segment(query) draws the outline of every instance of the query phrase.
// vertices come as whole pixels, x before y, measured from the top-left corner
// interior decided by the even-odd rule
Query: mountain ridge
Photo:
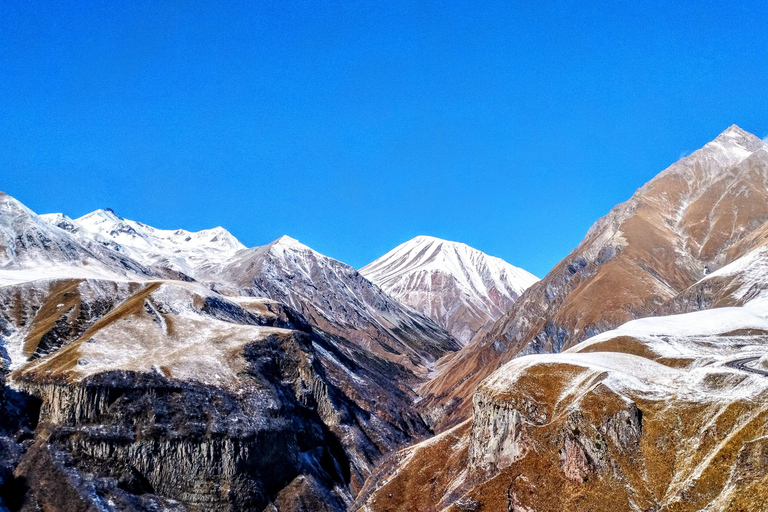
[[[462,243],[421,235],[401,244],[362,268],[360,272],[390,295],[436,321],[464,343],[468,342],[474,334],[507,311],[523,291],[539,279],[524,270]]]
[[[519,355],[561,351],[593,335],[633,319],[649,315],[709,272],[728,262],[727,249],[768,220],[768,165],[764,165],[761,155],[768,144],[734,126],[724,131],[716,140],[674,163],[636,191],[628,200],[616,206],[605,216],[595,222],[579,245],[546,276],[527,290],[509,311],[487,330],[481,332],[459,352],[446,356],[438,365],[439,373],[422,388],[424,410],[441,430],[457,423],[469,415],[470,396],[477,385],[503,363]]]

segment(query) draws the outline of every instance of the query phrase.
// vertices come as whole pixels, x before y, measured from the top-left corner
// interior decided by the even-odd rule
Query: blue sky
[[[712,2],[538,2],[334,2],[229,2],[226,7],[204,2],[9,2],[0,2],[0,188],[40,213],[60,211],[74,217],[108,205],[124,216],[163,228],[201,229],[221,225],[252,247],[287,233],[323,253],[359,267],[413,236],[426,234],[464,242],[542,276],[576,246],[592,223],[683,154],[695,150],[733,123],[764,138],[768,133],[768,9],[762,3]]]

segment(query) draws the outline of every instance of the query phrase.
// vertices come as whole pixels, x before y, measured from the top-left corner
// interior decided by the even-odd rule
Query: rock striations
[[[59,214],[39,216],[3,193],[0,201],[0,510],[39,511],[428,511],[705,511],[768,510],[768,144],[733,125],[705,147],[669,167],[595,224],[578,247],[541,280],[465,245],[419,236],[358,271],[288,237],[248,250],[222,228],[197,232],[158,230],[103,209],[75,220]]]
[[[524,291],[538,280],[535,276],[500,259],[485,254],[464,244],[426,236],[419,236],[395,248],[380,258],[361,269],[360,273],[399,301],[410,306],[435,321],[465,345],[479,331],[503,315]]]
[[[441,363],[442,372],[422,388],[425,409],[439,429],[460,423],[471,413],[471,396],[478,384],[506,362],[519,355],[562,351],[593,335],[617,326],[626,321],[652,314],[706,275],[737,257],[730,250],[760,227],[768,218],[768,144],[733,125],[701,149],[675,163],[637,191],[629,200],[619,205],[592,226],[583,241],[543,279],[531,286],[507,312],[487,330],[482,331],[464,348]]]

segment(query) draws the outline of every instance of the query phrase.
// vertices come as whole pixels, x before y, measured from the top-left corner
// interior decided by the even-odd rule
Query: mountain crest
[[[750,152],[755,151],[766,145],[766,143],[758,137],[751,133],[744,130],[735,124],[733,124],[716,137],[711,143],[728,144],[733,144],[741,147]]]
[[[490,256],[463,243],[453,242],[430,236],[422,235],[400,245],[372,263],[361,269],[361,273],[393,297],[431,318],[465,344],[480,329],[506,312],[524,290],[538,280],[535,276],[498,258]]]

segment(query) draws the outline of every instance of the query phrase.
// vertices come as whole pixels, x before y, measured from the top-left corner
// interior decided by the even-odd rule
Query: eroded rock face
[[[234,390],[169,379],[160,374],[119,371],[99,373],[77,382],[51,381],[28,374],[20,374],[18,381],[22,389],[40,397],[43,403],[40,420],[47,439],[37,442],[66,454],[82,472],[117,481],[119,487],[141,494],[152,494],[177,501],[192,510],[262,510],[287,485],[300,475],[308,475],[321,482],[327,508],[341,511],[349,495],[350,464],[342,445],[323,420],[339,424],[337,408],[330,402],[327,386],[313,368],[310,335],[296,333],[285,336],[273,336],[245,347],[246,366],[242,374],[243,384]],[[38,466],[22,464],[17,472],[21,478]]]
[[[192,510],[261,510],[267,507],[311,506],[319,510],[344,510],[382,455],[412,440],[424,438],[430,433],[421,418],[410,409],[412,397],[397,387],[386,388],[386,379],[349,359],[324,332],[317,333],[298,313],[274,301],[247,297],[223,297],[196,283],[164,282],[139,283],[84,280],[55,281],[0,287],[0,298],[8,305],[4,317],[9,335],[2,340],[15,370],[10,377],[15,392],[40,399],[40,422],[34,434],[28,428],[26,445],[12,438],[15,456],[6,458],[5,473],[16,471],[11,481],[37,482],[14,499],[45,508],[59,499],[46,494],[48,480],[66,474],[67,495],[87,509],[98,501],[128,504],[127,508],[180,507]],[[40,352],[40,339],[52,339],[49,351]],[[63,315],[67,329],[55,328]]]
[[[526,395],[525,387],[518,393],[506,393],[501,396],[482,388],[475,394],[471,438],[469,445],[470,481],[481,482],[496,475],[541,447],[536,440],[542,437],[541,432],[546,431],[546,437],[552,437],[551,446],[557,449],[560,470],[566,479],[576,482],[583,482],[606,471],[613,471],[619,476],[619,465],[612,457],[612,451],[625,456],[638,452],[642,430],[642,414],[635,403],[614,392],[601,383],[580,396],[576,395],[570,405],[554,404],[550,401],[543,401],[540,394]],[[600,408],[596,415],[591,409],[596,403]]]
[[[556,511],[675,510],[680,511],[761,510],[768,502],[768,478],[765,468],[768,455],[765,433],[768,428],[768,380],[762,375],[723,364],[746,353],[765,353],[765,336],[745,327],[764,321],[737,309],[719,312],[718,318],[706,326],[697,312],[686,318],[648,319],[617,331],[605,333],[561,354],[526,356],[511,361],[483,382],[473,398],[473,418],[429,440],[397,453],[392,467],[385,467],[371,477],[357,509],[368,511],[407,511],[416,503],[419,510],[509,510]],[[625,333],[634,329],[637,337],[631,338]],[[714,326],[726,334],[708,331]]]

